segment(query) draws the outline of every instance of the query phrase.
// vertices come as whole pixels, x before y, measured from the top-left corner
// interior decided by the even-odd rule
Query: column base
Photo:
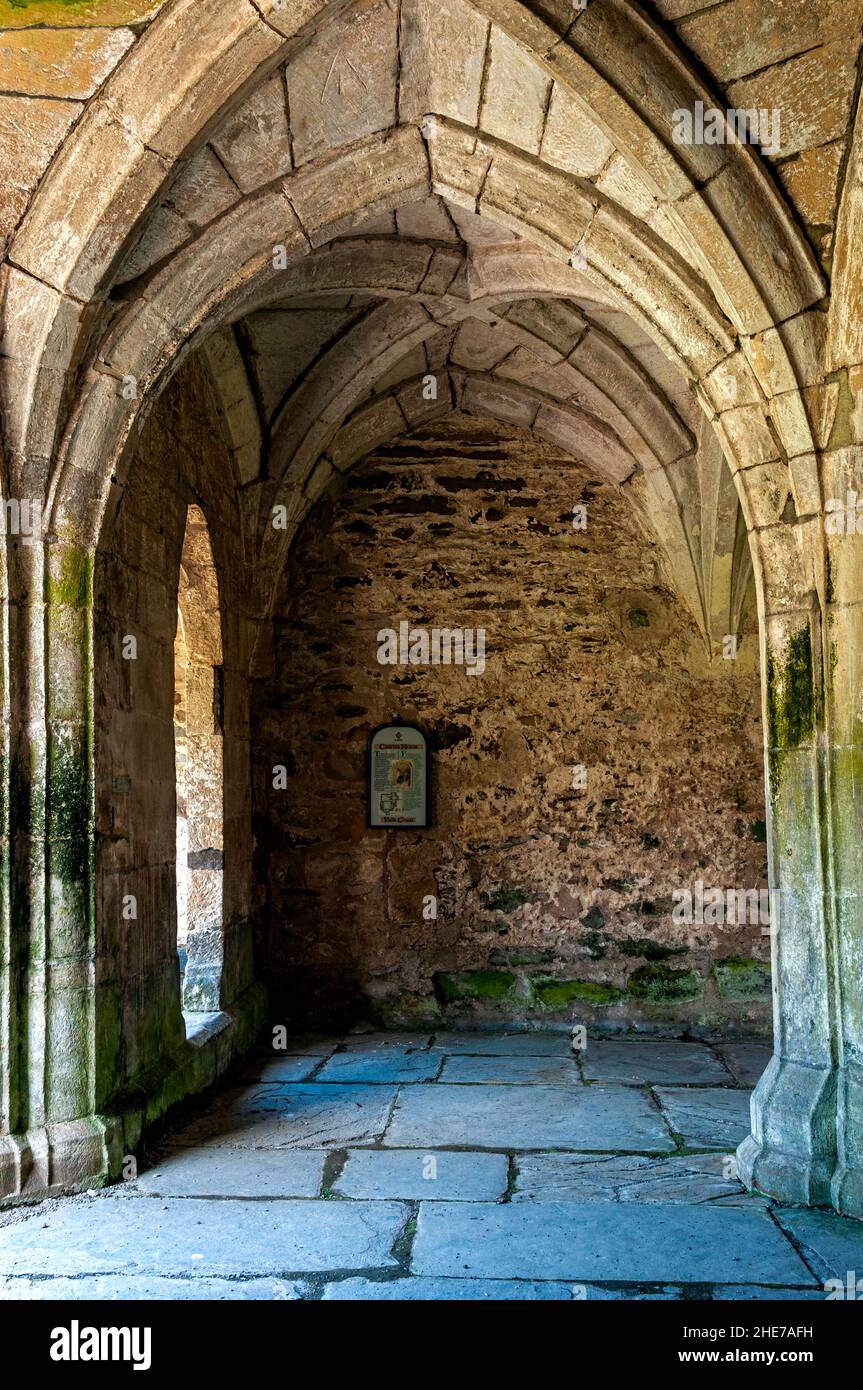
[[[118,1129],[122,1132],[121,1122],[112,1118],[93,1115],[35,1129],[23,1135],[0,1136],[0,1198],[45,1196],[61,1192],[75,1192],[103,1185],[109,1178],[110,1150],[116,1146]]]
[[[140,1107],[125,1109],[115,1116],[94,1114],[32,1130],[26,1134],[0,1135],[0,1203],[75,1192],[101,1186],[127,1174],[127,1164],[140,1141],[142,1130],[168,1113],[174,1105],[214,1084],[237,1057],[248,1051],[266,1020],[267,996],[262,985],[252,984],[230,1008],[228,1025],[196,1041],[186,1041],[169,1061],[154,1092],[141,1098]]]
[[[836,1139],[836,1072],[831,1068],[821,1068],[786,1059],[775,1053],[751,1098],[751,1133],[737,1149],[738,1176],[748,1188],[788,1203],[817,1206],[831,1204],[831,1183],[837,1162]]]
[[[851,1059],[839,1072],[837,1129],[839,1157],[831,1186],[832,1202],[836,1210],[847,1216],[863,1219],[863,1065]]]

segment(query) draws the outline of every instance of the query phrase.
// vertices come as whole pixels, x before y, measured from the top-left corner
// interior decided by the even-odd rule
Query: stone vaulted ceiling
[[[83,405],[70,406],[68,448],[89,435],[88,401],[104,414],[109,390],[118,450],[144,417],[117,406],[112,380],[157,380],[199,346],[207,357],[243,497],[250,570],[265,602],[304,512],[375,445],[453,411],[484,414],[533,430],[618,487],[664,558],[667,575],[713,649],[738,625],[752,566],[744,530],[803,508],[803,486],[783,460],[827,443],[839,389],[817,384],[813,362],[826,327],[818,307],[832,263],[835,208],[851,118],[856,65],[849,6],[830,3],[792,8],[751,0],[700,7],[695,0],[663,0],[642,10],[627,3],[493,0],[366,0],[323,6],[286,0],[236,7],[208,3],[218,41],[256,48],[253,78],[216,94],[222,57],[213,53],[182,121],[169,65],[181,62],[179,29],[187,4],[146,5],[117,1],[54,27],[47,3],[20,10],[5,39],[14,81],[45,133],[42,159],[74,120],[96,174],[118,146],[138,162],[134,197],[117,181],[116,221],[89,227],[81,163],[58,155],[10,248],[10,263],[49,289],[10,283],[10,321],[20,326],[56,291],[67,294],[45,342],[47,363],[75,317],[76,349],[64,390],[84,386]],[[659,130],[671,107],[701,88],[721,100],[782,106],[783,135],[770,160],[738,145],[676,150]],[[134,66],[149,28],[165,40],[161,96],[145,100],[149,73]],[[54,195],[69,232],[44,256],[38,228],[39,197]],[[11,405],[10,454],[34,429],[36,394]],[[728,466],[752,471],[751,502],[740,502]],[[288,508],[287,532],[275,539],[268,522],[275,504]],[[10,368],[10,382],[35,381],[33,364]],[[806,417],[783,394],[801,384]],[[19,187],[6,223],[28,204]],[[7,140],[18,110],[5,98]],[[36,453],[50,456],[57,440],[38,439]],[[66,63],[62,91],[47,75]]]

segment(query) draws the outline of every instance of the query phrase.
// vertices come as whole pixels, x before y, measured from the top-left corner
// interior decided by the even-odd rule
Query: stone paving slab
[[[327,1035],[307,1034],[300,1034],[288,1037],[285,1048],[269,1050],[260,1054],[267,1057],[302,1056],[327,1057],[340,1045],[341,1039]]]
[[[696,1084],[731,1085],[734,1079],[716,1056],[704,1044],[669,1041],[600,1040],[589,1043],[580,1054],[585,1079],[628,1084]]]
[[[578,1085],[582,1084],[577,1064],[572,1057],[516,1056],[511,1055],[489,1056],[460,1055],[447,1057],[441,1076],[443,1082],[460,1083],[550,1084],[561,1083]]]
[[[251,1061],[242,1071],[241,1080],[249,1084],[260,1083],[287,1083],[305,1080],[321,1063],[322,1058],[314,1055],[306,1056],[289,1056],[284,1055],[276,1057],[262,1057]]]
[[[849,1273],[853,1273],[855,1281],[863,1281],[863,1223],[824,1210],[776,1207],[775,1214],[781,1226],[790,1233],[821,1283],[829,1279],[839,1279],[846,1283]],[[858,1296],[863,1302],[863,1284]]]
[[[717,1050],[739,1083],[744,1086],[754,1087],[765,1070],[772,1055],[772,1046],[767,1043],[748,1042],[746,1043],[724,1043],[717,1046]]]
[[[420,1150],[351,1150],[341,1174],[333,1186],[333,1191],[352,1198],[426,1200],[493,1201],[503,1196],[508,1184],[508,1161],[505,1155],[437,1151]]]
[[[571,1285],[555,1282],[460,1279],[446,1279],[410,1277],[396,1280],[376,1281],[354,1278],[327,1285],[323,1294],[324,1301],[372,1300],[383,1301],[469,1300],[476,1301],[551,1300],[573,1300]]]
[[[274,1275],[388,1267],[396,1264],[389,1251],[403,1227],[409,1208],[397,1203],[354,1203],[317,1200],[245,1201],[181,1198],[121,1200],[109,1196],[65,1203],[0,1230],[0,1276],[27,1274],[75,1275],[109,1273],[217,1276]]]
[[[343,1039],[340,1046],[342,1050],[353,1052],[384,1051],[393,1049],[406,1051],[427,1049],[431,1041],[432,1033],[413,1033],[392,1032],[388,1033],[374,1033],[350,1035]]]
[[[534,1154],[518,1156],[517,1178],[512,1198],[513,1202],[534,1201],[699,1203],[745,1192],[740,1182],[723,1176],[724,1155],[702,1155],[656,1159],[633,1155],[605,1158],[568,1154]]]
[[[125,1190],[170,1196],[219,1196],[241,1198],[273,1197],[314,1197],[319,1196],[327,1153],[323,1151],[297,1149],[264,1150],[199,1148],[190,1150],[172,1150],[164,1155]]]
[[[571,1041],[568,1033],[517,1032],[513,1033],[500,1032],[476,1033],[446,1032],[435,1035],[434,1045],[437,1050],[455,1054],[498,1056],[534,1056],[567,1057],[571,1055]]]
[[[674,1131],[681,1134],[687,1147],[719,1149],[729,1153],[733,1152],[750,1131],[750,1092],[735,1089],[705,1088],[693,1089],[657,1088],[656,1093]]]
[[[411,1261],[413,1273],[432,1276],[488,1277],[636,1283],[740,1283],[745,1280],[782,1286],[815,1283],[794,1249],[765,1213],[702,1205],[536,1203],[496,1204],[422,1203]]]
[[[718,1286],[712,1290],[712,1299],[722,1301],[757,1301],[761,1300],[792,1301],[805,1300],[824,1301],[825,1295],[823,1289],[775,1288],[750,1285],[730,1285],[726,1286]]]
[[[389,1147],[457,1147],[513,1150],[553,1148],[576,1150],[671,1150],[675,1146],[661,1117],[645,1094],[630,1088],[495,1085],[475,1086],[438,1084],[404,1089],[400,1094],[383,1142]]]
[[[337,1082],[350,1082],[372,1084],[415,1083],[433,1080],[440,1070],[444,1058],[441,1052],[411,1051],[404,1049],[389,1048],[387,1049],[338,1053],[329,1059],[318,1073],[315,1080],[322,1083]]]
[[[248,1149],[311,1148],[340,1148],[373,1141],[383,1133],[396,1093],[395,1087],[301,1083],[297,1085],[269,1085],[232,1093],[170,1139],[171,1146],[235,1147]]]
[[[73,1279],[64,1277],[40,1279],[18,1278],[0,1280],[0,1301],[229,1301],[292,1301],[308,1296],[309,1286],[300,1281],[279,1279],[256,1279],[238,1280],[203,1278],[174,1279],[156,1276],[100,1275]]]

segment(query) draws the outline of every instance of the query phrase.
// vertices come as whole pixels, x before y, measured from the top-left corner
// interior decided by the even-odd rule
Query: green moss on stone
[[[48,604],[82,608],[92,607],[93,557],[88,551],[75,549],[67,549],[59,557],[60,576],[48,576],[46,596]]]
[[[700,978],[694,970],[676,970],[658,963],[651,963],[637,969],[630,977],[627,983],[627,992],[635,998],[651,1003],[665,1003],[695,998],[700,995],[702,986]]]
[[[814,732],[816,713],[816,702],[810,629],[806,625],[789,639],[784,662],[781,666],[773,654],[769,654],[767,665],[767,708],[770,743],[772,748],[794,749],[800,746]]]
[[[422,994],[404,993],[393,999],[371,1002],[370,1012],[374,1021],[381,1026],[391,1028],[409,1028],[439,1021],[441,1017],[439,1003],[433,994]]]
[[[732,956],[713,962],[713,973],[720,996],[730,1000],[750,1000],[769,999],[771,994],[771,969],[768,963],[751,958]]]
[[[604,924],[604,914],[602,910],[598,905],[594,905],[588,911],[582,919],[584,926],[592,930],[600,929]]]
[[[434,980],[435,986],[445,1004],[466,1000],[500,999],[509,995],[516,982],[515,976],[508,971],[486,970],[478,970],[450,974],[441,972],[435,975]]]
[[[686,954],[686,947],[672,948],[646,938],[629,938],[622,941],[619,945],[619,950],[626,956],[640,956],[649,961],[662,961],[675,956]]]
[[[492,894],[481,894],[481,905],[488,910],[509,913],[514,912],[530,900],[530,895],[522,890],[508,885],[500,885]]]
[[[624,997],[621,991],[606,983],[574,979],[570,980],[542,977],[534,978],[532,982],[535,998],[546,1007],[554,1009],[562,1008],[575,1001],[581,1001],[597,1007],[605,1007],[619,1001]]]
[[[66,884],[83,880],[88,859],[93,827],[89,799],[89,775],[86,737],[68,733],[62,728],[49,734],[47,804],[47,828],[52,871]]]

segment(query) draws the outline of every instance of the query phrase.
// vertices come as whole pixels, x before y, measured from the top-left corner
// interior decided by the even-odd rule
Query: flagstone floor
[[[560,1032],[375,1034],[295,1041],[287,1052],[252,1058],[224,1090],[168,1135],[135,1180],[84,1196],[54,1200],[0,1214],[0,1298],[53,1299],[825,1299],[825,1281],[863,1278],[863,1225],[824,1212],[789,1208],[746,1194],[733,1175],[733,1151],[748,1129],[748,1095],[770,1053],[762,1043],[705,1044],[634,1039],[595,1041],[578,1057]]]

